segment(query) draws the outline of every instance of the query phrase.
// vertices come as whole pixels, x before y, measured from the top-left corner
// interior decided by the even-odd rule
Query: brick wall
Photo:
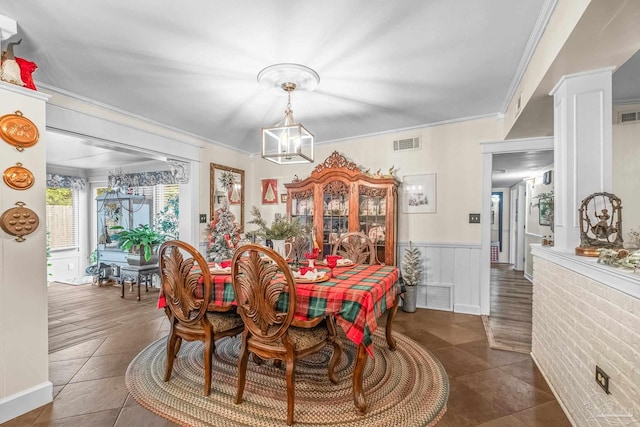
[[[640,426],[640,300],[545,259],[534,257],[533,307],[533,331],[532,354],[534,358],[576,426]],[[595,365],[601,367],[610,377],[609,396],[595,382]]]

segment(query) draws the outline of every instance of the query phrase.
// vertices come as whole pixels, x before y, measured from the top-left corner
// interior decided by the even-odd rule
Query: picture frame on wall
[[[539,204],[539,225],[541,225],[550,226],[551,224],[550,217],[549,219],[550,208],[549,204],[545,201],[541,200]]]
[[[278,186],[277,179],[263,179],[261,183],[261,201],[263,205],[272,204],[278,204],[278,190],[277,192]]]
[[[419,213],[436,213],[437,208],[436,187],[436,173],[428,173],[430,174],[410,175],[403,177],[401,197],[402,209],[402,213],[410,214]]]
[[[546,171],[543,175],[543,183],[544,185],[548,185],[551,184],[552,180],[552,170],[548,170],[550,171]]]

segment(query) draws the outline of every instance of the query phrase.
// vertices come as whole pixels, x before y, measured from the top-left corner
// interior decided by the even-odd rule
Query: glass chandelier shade
[[[263,158],[278,164],[287,164],[310,163],[314,162],[314,135],[310,132],[301,124],[295,122],[291,108],[291,93],[296,87],[295,83],[288,82],[282,84],[282,89],[288,92],[288,102],[283,121],[272,127],[262,128],[262,149],[261,154]]]

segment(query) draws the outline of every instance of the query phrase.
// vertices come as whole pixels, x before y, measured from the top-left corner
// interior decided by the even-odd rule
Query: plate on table
[[[344,258],[345,259],[338,259],[337,262],[336,267],[347,267],[352,266],[355,264],[352,260]],[[317,265],[326,266],[327,264],[326,260],[320,260],[315,263]]]
[[[311,279],[303,277],[293,277],[297,284],[298,283],[318,283],[323,282],[328,280],[330,276],[329,274],[325,272],[322,276],[318,276],[317,278],[313,279]]]

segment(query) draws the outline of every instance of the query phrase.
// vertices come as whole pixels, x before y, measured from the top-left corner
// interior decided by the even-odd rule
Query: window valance
[[[46,174],[46,184],[48,188],[70,188],[76,190],[84,190],[86,186],[86,180],[84,177],[70,176],[55,174]]]

